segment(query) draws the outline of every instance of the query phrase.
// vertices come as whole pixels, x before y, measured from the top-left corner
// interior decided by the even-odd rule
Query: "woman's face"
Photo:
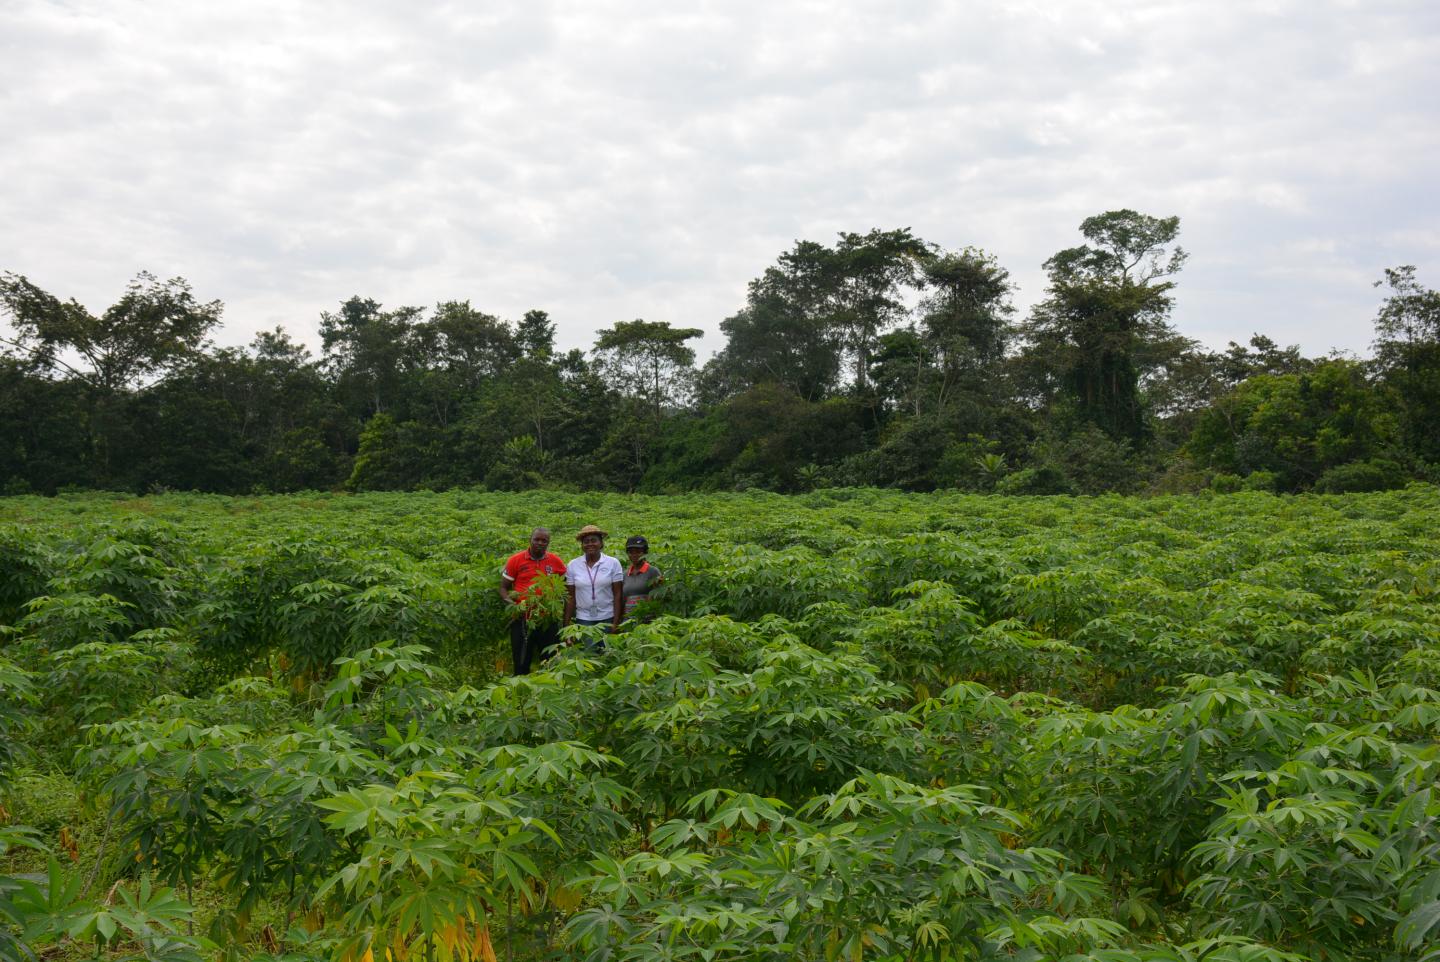
[[[582,550],[587,560],[593,561],[599,558],[603,547],[603,539],[597,535],[587,535],[581,541]]]
[[[635,547],[630,547],[626,549],[627,555],[632,565],[637,565],[643,561],[646,555],[646,550],[637,546]]]

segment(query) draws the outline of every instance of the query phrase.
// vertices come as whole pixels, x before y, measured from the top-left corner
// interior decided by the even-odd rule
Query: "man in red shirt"
[[[512,555],[503,567],[498,590],[503,601],[511,606],[520,600],[542,574],[563,575],[567,567],[560,557],[548,551],[551,535],[548,529],[541,527],[534,530],[530,537],[528,549]],[[559,644],[558,623],[531,625],[527,616],[515,616],[510,623],[512,658],[515,674],[521,675],[530,673],[532,657],[538,653],[542,661],[548,658]]]

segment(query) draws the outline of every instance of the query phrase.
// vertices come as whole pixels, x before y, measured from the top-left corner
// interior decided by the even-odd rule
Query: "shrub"
[[[1047,465],[1042,467],[1026,468],[1000,479],[995,488],[996,493],[1007,495],[1052,495],[1073,493],[1069,482],[1060,470],[1052,466]]]
[[[76,783],[64,774],[27,771],[18,776],[8,794],[7,806],[10,812],[10,821],[18,825],[27,825],[49,836],[80,820],[82,808]]]
[[[1210,487],[1209,473],[1187,457],[1179,456],[1172,460],[1146,490],[1147,494],[1155,495],[1174,494],[1194,494],[1205,490]]]
[[[1030,460],[1037,465],[1052,466],[1066,478],[1065,491],[1035,493],[1073,493],[1096,494],[1114,491],[1129,492],[1145,481],[1154,469],[1139,457],[1129,442],[1116,439],[1092,425],[1086,425],[1066,435],[1044,438],[1031,447]]]
[[[1258,470],[1252,472],[1244,478],[1242,485],[1243,490],[1252,491],[1275,492],[1281,478],[1277,472],[1265,470]]]
[[[1241,490],[1245,480],[1237,474],[1222,472],[1213,476],[1211,480],[1211,487],[1215,492],[1224,494],[1235,493]]]
[[[1317,481],[1314,487],[1315,492],[1333,494],[1390,490],[1403,487],[1407,479],[1405,470],[1396,462],[1386,459],[1373,459],[1341,465],[1327,470]]]

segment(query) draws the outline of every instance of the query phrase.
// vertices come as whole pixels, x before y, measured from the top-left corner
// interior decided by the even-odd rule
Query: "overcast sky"
[[[1180,279],[1174,320],[1182,332],[1217,347],[1259,331],[1317,354],[1336,347],[1365,354],[1380,293],[1370,288],[1385,266],[1415,263],[1425,284],[1440,287],[1440,2],[1429,0],[1189,2],[616,2],[434,3],[75,0],[0,0],[0,266],[101,311],[138,269],[189,279],[198,297],[226,303],[221,343],[235,344],[278,324],[315,346],[318,315],[355,293],[395,306],[459,299],[508,319],[536,306],[552,312],[562,346],[590,346],[596,329],[636,316],[705,329],[704,354],[720,348],[718,324],[742,304],[746,284],[798,238],[832,242],[837,231],[903,227],[944,248],[984,247],[1013,273],[1022,309],[1043,295],[1045,258],[1078,242],[1081,219],[1120,207],[1181,217],[1181,241],[1192,256]]]

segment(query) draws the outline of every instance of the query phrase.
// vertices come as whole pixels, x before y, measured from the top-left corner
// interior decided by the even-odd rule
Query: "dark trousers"
[[[596,620],[576,618],[574,624],[584,626],[600,626],[605,633],[609,633],[613,624],[612,619],[600,619]],[[607,650],[604,640],[586,641],[586,650],[593,654],[604,654]]]
[[[522,675],[530,673],[532,660],[537,657],[542,662],[551,657],[559,646],[559,627],[553,624],[541,627],[530,626],[523,618],[517,618],[510,624],[512,660],[515,675]]]

